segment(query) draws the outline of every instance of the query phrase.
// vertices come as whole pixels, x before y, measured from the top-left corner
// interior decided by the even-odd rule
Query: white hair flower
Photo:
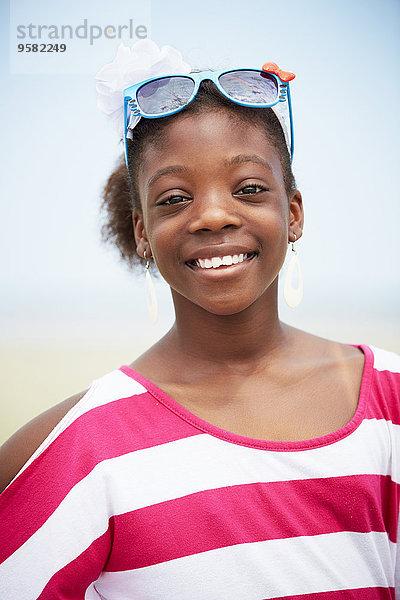
[[[165,45],[160,49],[156,43],[148,38],[137,42],[131,47],[120,44],[114,61],[104,66],[96,75],[96,88],[98,95],[97,107],[110,118],[112,124],[123,140],[124,133],[123,112],[123,90],[130,86],[155,76],[159,76],[171,74],[189,74],[191,69],[189,64],[183,61],[181,53],[171,46]],[[140,117],[135,117],[139,121]]]

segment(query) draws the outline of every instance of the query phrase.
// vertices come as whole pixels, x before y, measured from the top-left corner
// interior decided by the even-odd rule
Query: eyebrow
[[[191,170],[186,167],[179,165],[174,165],[160,169],[154,173],[148,182],[147,189],[148,189],[160,178],[167,175],[176,174],[183,174],[181,173],[187,174]]]
[[[255,154],[242,154],[234,157],[230,159],[224,160],[224,165],[228,167],[237,165],[249,162],[257,163],[267,168],[271,171],[273,171],[271,164],[267,161],[259,156]]]

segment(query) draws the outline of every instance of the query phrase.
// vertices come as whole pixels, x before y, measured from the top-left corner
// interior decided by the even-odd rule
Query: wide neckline
[[[244,436],[227,431],[200,418],[181,405],[160,388],[130,367],[125,364],[119,368],[124,374],[138,382],[157,400],[176,415],[187,422],[200,431],[234,444],[258,449],[288,452],[312,449],[332,444],[346,437],[356,430],[364,419],[370,387],[374,361],[374,356],[370,346],[362,345],[351,345],[361,350],[365,357],[357,407],[353,416],[348,423],[339,429],[319,437],[294,441],[279,441],[258,439]]]

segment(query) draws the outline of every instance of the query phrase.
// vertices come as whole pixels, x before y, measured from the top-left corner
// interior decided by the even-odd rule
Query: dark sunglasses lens
[[[226,92],[230,96],[234,99],[243,102],[251,104],[269,104],[277,101],[278,91],[278,87],[275,78],[269,74],[259,71],[241,70],[228,72],[219,77],[219,81],[222,87]]]
[[[140,109],[144,112],[148,114],[160,115],[185,105],[191,97],[194,87],[194,82],[190,78],[182,76],[182,77],[175,76],[173,77],[165,77],[145,84],[137,91],[137,99]]]

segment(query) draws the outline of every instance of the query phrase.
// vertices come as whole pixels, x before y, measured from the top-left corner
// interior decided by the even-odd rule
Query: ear
[[[133,212],[132,214],[132,218],[134,235],[136,243],[136,253],[143,259],[145,251],[147,258],[150,258],[151,254],[149,242],[148,242],[145,230],[144,222],[142,214]]]
[[[288,239],[291,243],[299,239],[302,235],[303,228],[304,222],[304,216],[302,198],[301,194],[299,190],[295,190],[289,198],[289,226]]]

